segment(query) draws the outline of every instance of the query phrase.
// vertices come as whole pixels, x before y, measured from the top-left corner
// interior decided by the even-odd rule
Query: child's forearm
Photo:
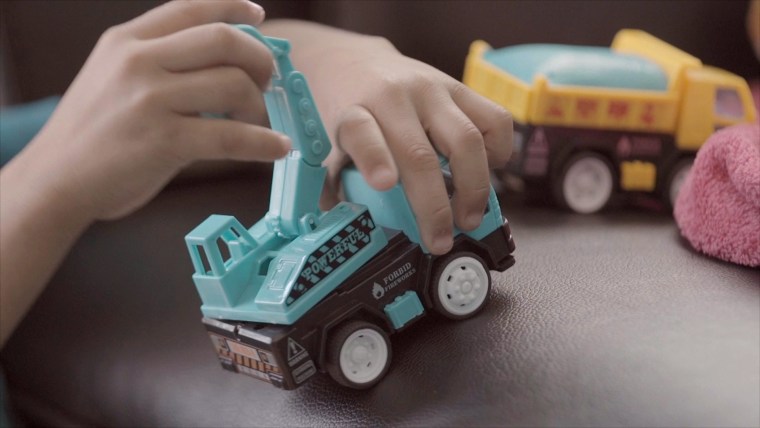
[[[262,31],[269,36],[287,39],[292,45],[290,56],[296,69],[304,73],[309,82],[322,116],[328,127],[337,120],[338,110],[345,106],[336,104],[337,94],[334,92],[342,89],[334,84],[336,71],[341,71],[355,63],[366,62],[366,55],[379,56],[390,55],[394,57],[401,56],[394,46],[385,38],[356,33],[312,22],[287,19],[265,21],[261,26]],[[347,73],[348,79],[354,80],[363,78],[353,73]],[[383,82],[367,82],[376,85],[382,86]],[[348,87],[349,81],[343,81]]]
[[[90,217],[79,210],[67,196],[67,192],[57,188],[51,172],[37,162],[27,162],[34,153],[24,152],[0,170],[0,256],[0,348],[4,345],[19,322],[43,289],[72,245],[91,222]]]
[[[264,22],[261,26],[262,31],[270,36],[288,39],[294,48],[291,53],[291,57],[297,69],[308,75],[318,71],[322,68],[330,69],[337,56],[360,49],[378,52],[388,51],[397,53],[395,47],[385,38],[357,33],[312,22],[287,19],[279,19]]]

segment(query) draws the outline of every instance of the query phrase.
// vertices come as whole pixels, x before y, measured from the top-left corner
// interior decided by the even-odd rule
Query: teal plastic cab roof
[[[660,91],[667,90],[668,83],[666,74],[657,64],[641,56],[618,53],[606,47],[576,46],[551,44],[527,44],[492,50],[484,53],[484,59],[490,63],[529,84],[533,83],[534,75],[543,74],[551,85],[582,86]]]

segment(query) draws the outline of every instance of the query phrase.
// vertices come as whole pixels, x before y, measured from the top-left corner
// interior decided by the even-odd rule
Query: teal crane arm
[[[275,162],[270,199],[270,208],[265,218],[270,228],[282,237],[292,239],[316,228],[320,215],[318,204],[325,180],[326,169],[321,165],[331,150],[331,144],[307,83],[302,73],[295,70],[289,57],[290,43],[286,40],[264,36],[254,27],[239,24],[238,28],[261,42],[272,51],[274,62],[274,68],[270,86],[263,92],[271,128],[288,136],[292,141],[292,149],[286,157]]]

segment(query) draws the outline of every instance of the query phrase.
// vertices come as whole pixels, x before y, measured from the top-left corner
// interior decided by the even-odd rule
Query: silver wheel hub
[[[441,275],[438,286],[439,300],[444,308],[450,313],[457,315],[466,315],[478,309],[487,296],[488,288],[488,274],[482,264],[477,260],[471,257],[459,257],[448,264]]]
[[[357,383],[367,383],[377,378],[382,372],[388,359],[388,349],[386,343],[381,334],[374,330],[365,328],[356,331],[349,336],[345,341],[341,349],[339,362],[342,373],[351,381]]]
[[[580,213],[592,213],[602,209],[611,196],[613,185],[612,176],[604,161],[594,157],[586,157],[577,160],[567,171],[563,184],[563,193],[568,206],[574,211]]]

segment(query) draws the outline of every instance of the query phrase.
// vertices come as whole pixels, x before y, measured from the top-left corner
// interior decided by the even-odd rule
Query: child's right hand
[[[124,24],[109,29],[101,38],[45,127],[25,151],[14,160],[35,176],[34,181],[50,192],[65,196],[91,220],[119,218],[144,205],[183,167],[199,159],[274,160],[285,155],[290,145],[288,138],[265,127],[266,113],[261,93],[272,73],[272,55],[263,44],[226,23],[257,25],[264,19],[263,9],[245,0],[176,2],[168,3]],[[230,114],[234,120],[200,117],[201,112]]]

